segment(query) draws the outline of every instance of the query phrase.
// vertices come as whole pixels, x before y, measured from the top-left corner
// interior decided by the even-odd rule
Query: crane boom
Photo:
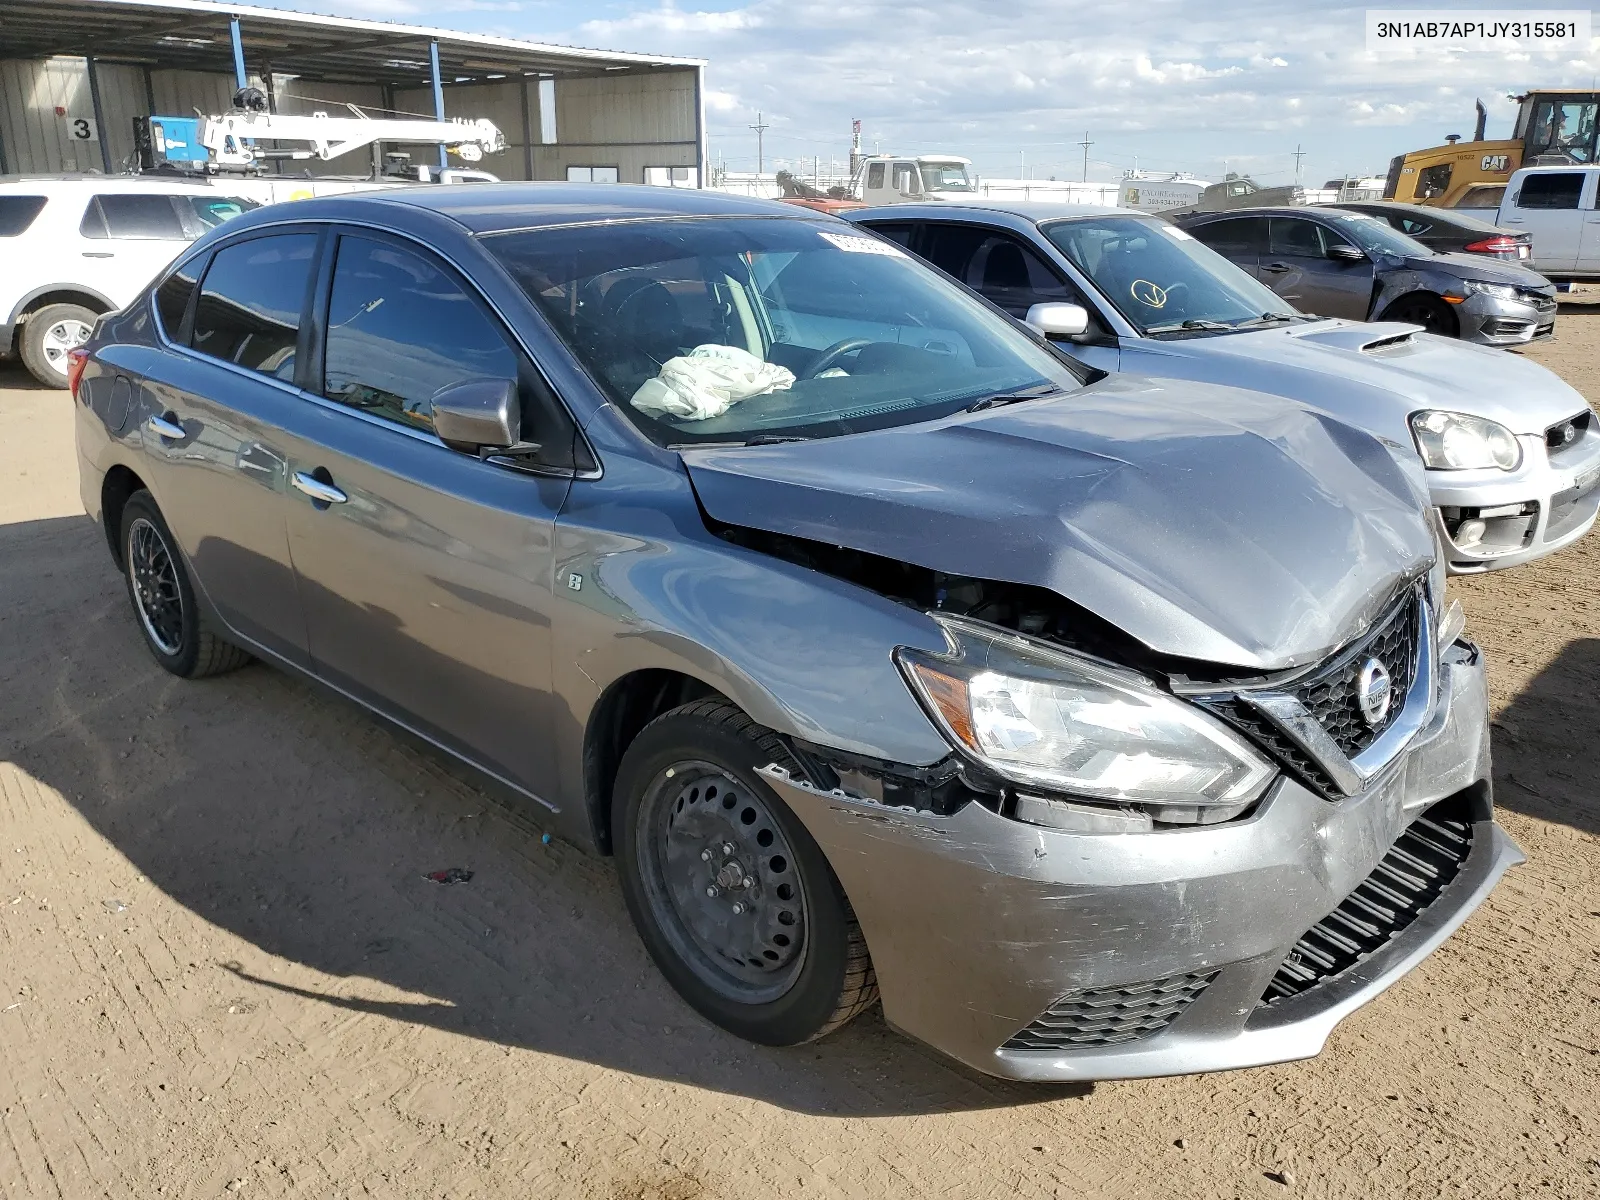
[[[202,118],[200,139],[218,168],[250,168],[264,158],[317,159],[325,161],[368,146],[375,142],[430,143],[453,147],[464,161],[476,162],[484,155],[503,151],[507,142],[499,129],[489,120],[369,117],[355,109],[355,115],[344,117],[318,112],[308,116],[246,111]],[[305,143],[306,149],[264,151],[252,144],[264,140]]]

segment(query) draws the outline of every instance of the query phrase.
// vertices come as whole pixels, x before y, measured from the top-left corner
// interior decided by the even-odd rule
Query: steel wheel
[[[139,516],[129,526],[127,542],[127,566],[137,613],[150,640],[165,656],[176,657],[183,647],[184,609],[175,560],[161,533],[149,519]]]
[[[750,1004],[769,1002],[787,994],[806,963],[807,899],[792,847],[764,801],[723,769],[702,761],[684,761],[666,769],[652,780],[640,806],[637,850],[640,872],[654,916],[676,952],[701,981],[729,1000]]]
[[[65,374],[67,370],[67,356],[69,351],[85,343],[93,330],[89,324],[76,318],[66,317],[51,323],[44,331],[40,340],[40,347],[47,362],[53,369]]]

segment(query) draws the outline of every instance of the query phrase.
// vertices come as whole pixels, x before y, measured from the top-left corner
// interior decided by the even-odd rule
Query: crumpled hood
[[[1231,388],[1121,375],[1070,395],[895,429],[800,443],[684,450],[682,456],[704,508],[717,521],[846,547],[948,573],[1046,587],[1093,612],[1159,653],[1256,670],[1274,670],[1315,661],[1364,630],[1405,580],[1426,571],[1434,556],[1421,471],[1412,454],[1284,399]]]
[[[1396,260],[1415,270],[1443,269],[1461,277],[1501,283],[1547,295],[1555,295],[1554,285],[1538,272],[1514,262],[1463,252],[1447,252]]]
[[[1337,391],[1312,390],[1300,398],[1331,408],[1338,391],[1354,387],[1393,395],[1396,407],[1395,437],[1404,437],[1406,417],[1418,409],[1434,408],[1461,411],[1494,419],[1520,434],[1540,434],[1551,425],[1583,411],[1587,403],[1583,395],[1542,365],[1501,349],[1473,345],[1421,331],[1419,326],[1389,322],[1369,323],[1329,320],[1311,324],[1264,329],[1220,336],[1145,344],[1145,352],[1167,356],[1234,356],[1242,360],[1310,371],[1337,381]]]

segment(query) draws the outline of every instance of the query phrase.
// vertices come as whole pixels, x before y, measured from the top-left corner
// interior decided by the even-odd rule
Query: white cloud
[[[587,21],[578,29],[582,38],[603,39],[658,33],[678,35],[713,34],[757,28],[762,23],[760,16],[748,9],[684,12],[667,0],[659,8],[634,13],[620,19],[603,19]]]

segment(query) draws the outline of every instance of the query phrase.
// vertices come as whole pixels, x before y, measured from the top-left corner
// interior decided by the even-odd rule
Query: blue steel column
[[[445,118],[445,113],[440,64],[437,41],[433,39],[430,43],[430,61],[432,76],[435,117],[442,122]],[[447,147],[441,143],[438,147],[439,155],[439,168],[445,168],[449,165],[447,151]]]
[[[240,22],[238,17],[230,17],[229,23],[236,80],[236,87],[241,89],[247,86],[247,79],[241,35]]]

